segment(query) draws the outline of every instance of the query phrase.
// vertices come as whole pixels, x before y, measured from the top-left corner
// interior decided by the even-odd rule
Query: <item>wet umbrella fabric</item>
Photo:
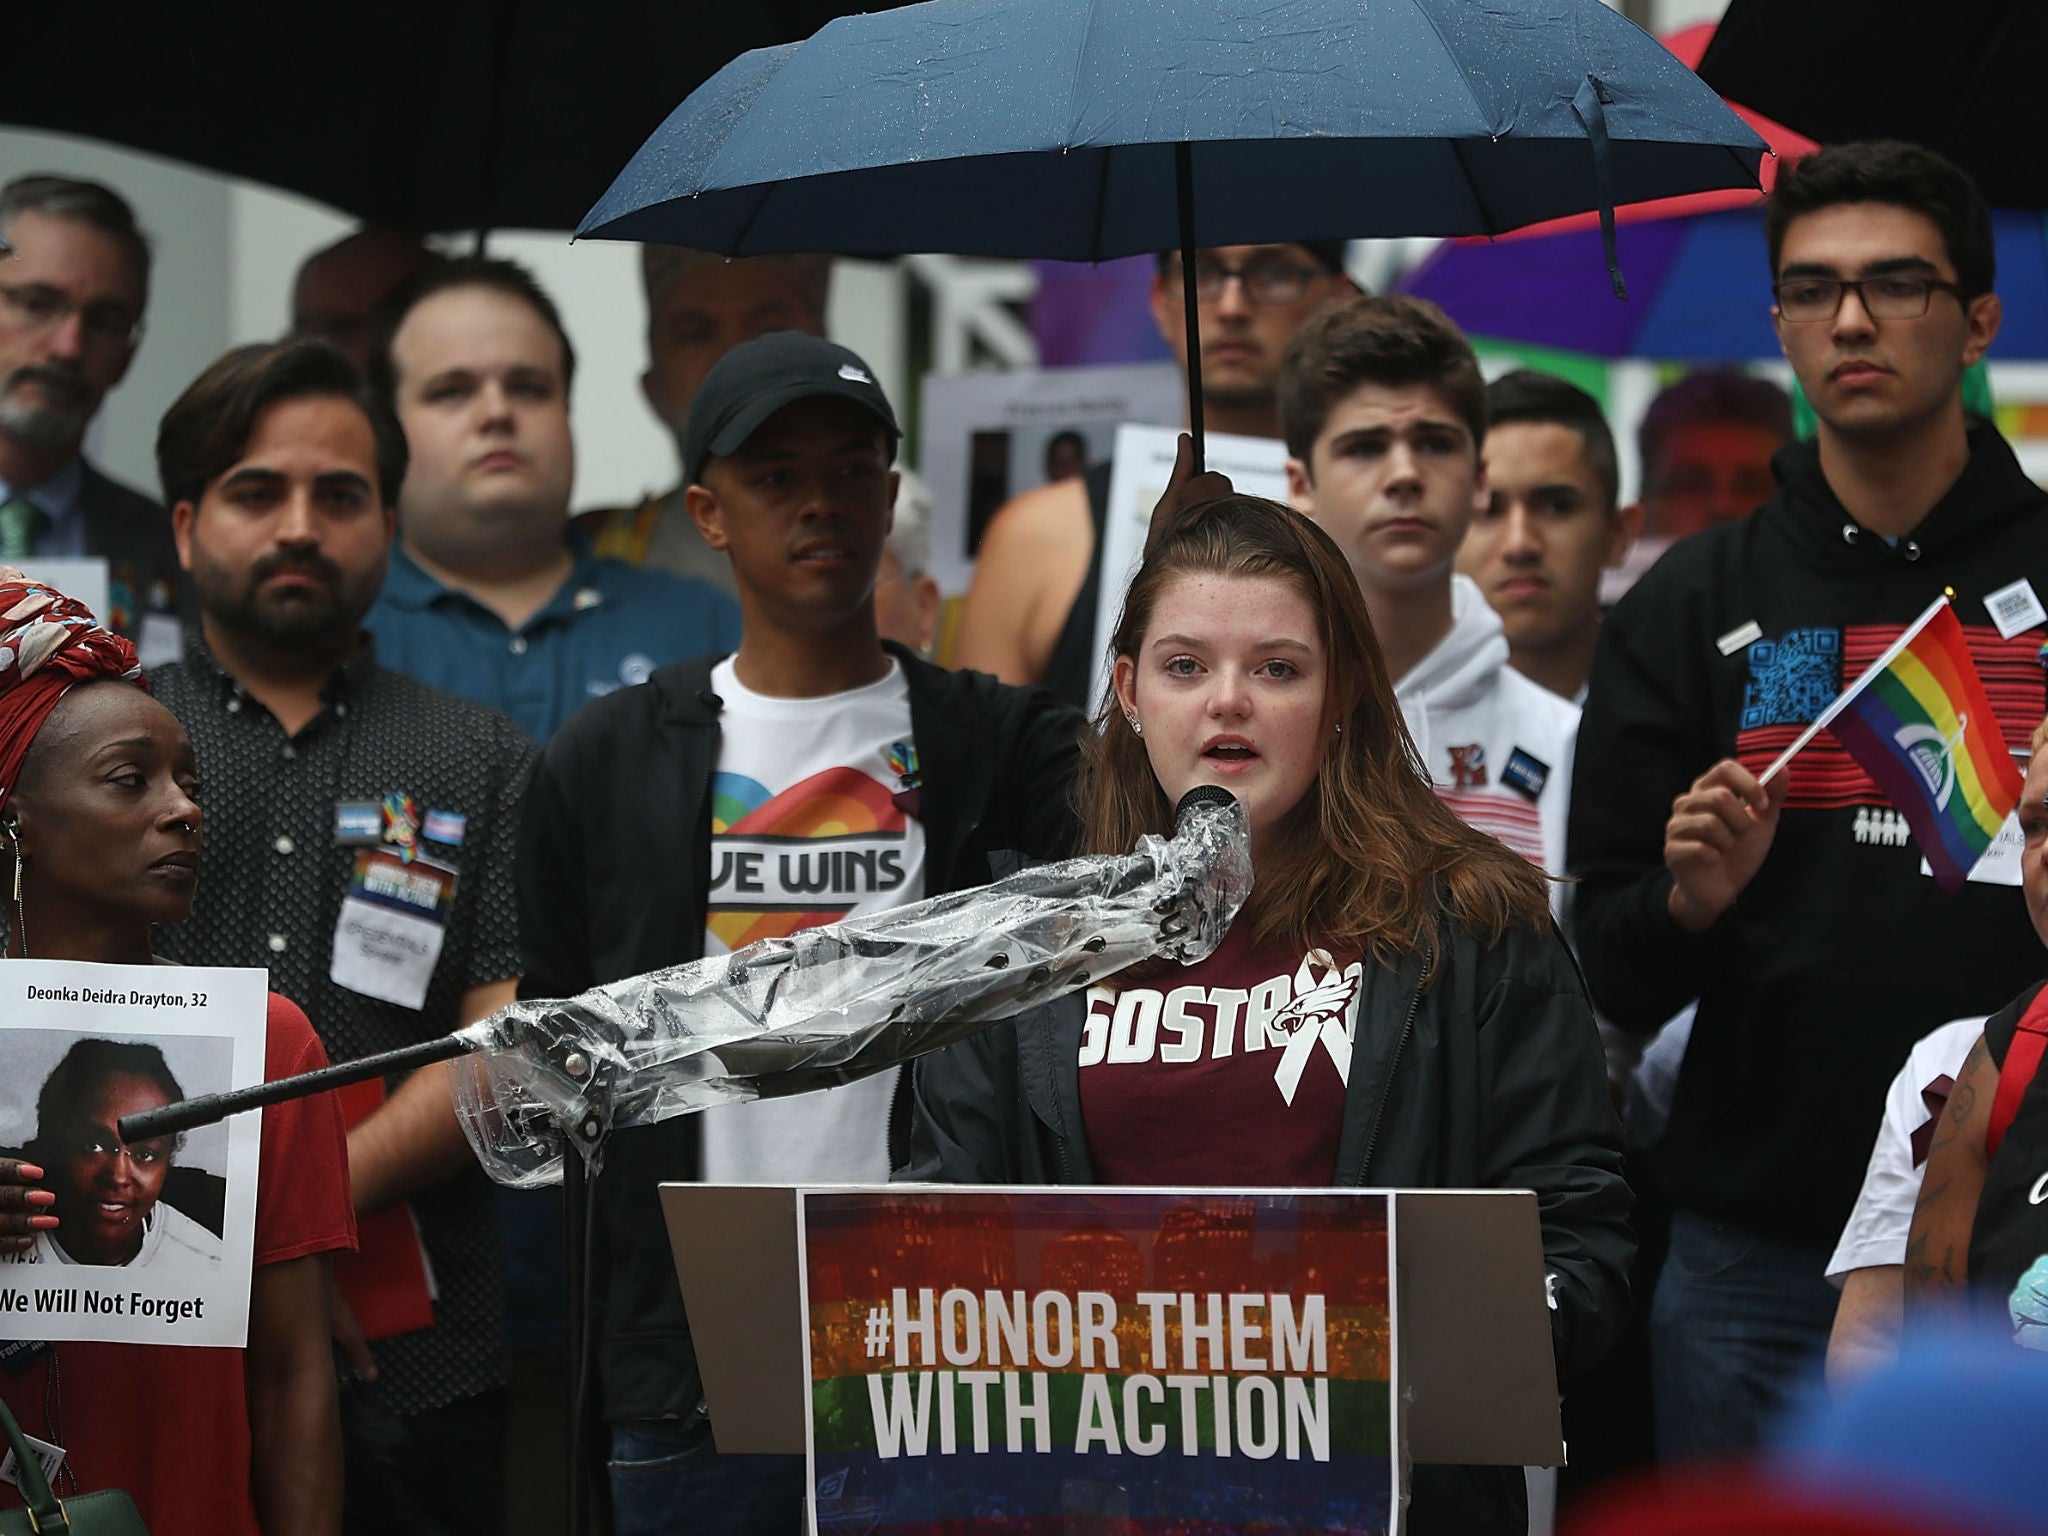
[[[1778,348],[1768,314],[1766,259],[1757,194],[1743,189],[1659,200],[1616,209],[1618,247],[1632,280],[1628,299],[1619,303],[1605,279],[1599,223],[1583,215],[1521,230],[1497,242],[1477,237],[1443,244],[1397,283],[1396,290],[1432,300],[1471,333],[1606,357],[1739,358],[1775,356]],[[1780,163],[1814,150],[1815,143],[1734,101],[1729,107],[1766,141],[1773,156],[1760,167],[1767,192]],[[1705,22],[1661,37],[1662,44],[1687,66],[1696,68],[1716,29]]]
[[[1183,235],[1175,150],[1186,144],[1195,245],[1367,236],[1496,232],[1596,206],[1717,187],[1753,186],[1763,146],[1693,74],[1599,0],[1537,0],[1485,5],[1449,0],[932,0],[885,13],[839,18],[806,42],[744,54],[687,99],[651,137],[581,224],[579,235],[666,241],[736,254],[822,249],[851,254],[920,250],[1092,260],[1179,247]]]
[[[921,250],[1089,261],[1178,248],[1186,265],[1199,247],[1309,239],[1495,232],[1577,211],[1628,201],[1755,182],[1764,145],[1689,70],[1599,0],[1065,0],[928,0],[893,12],[836,19],[807,42],[744,54],[677,107],[584,220],[578,234],[674,243],[737,255],[810,250],[869,255]],[[1198,345],[1188,350],[1189,420],[1200,462],[1203,418]],[[1199,330],[1193,285],[1183,290],[1188,336]]]

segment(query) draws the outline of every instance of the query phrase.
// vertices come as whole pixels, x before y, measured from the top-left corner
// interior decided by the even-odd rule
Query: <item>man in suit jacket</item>
[[[18,177],[0,188],[0,232],[15,254],[0,267],[0,564],[74,557],[106,560],[109,585],[107,623],[140,642],[146,664],[176,659],[178,564],[168,516],[155,501],[110,479],[83,460],[83,437],[106,392],[124,377],[140,340],[149,276],[150,250],[125,199],[98,183],[40,174]]]

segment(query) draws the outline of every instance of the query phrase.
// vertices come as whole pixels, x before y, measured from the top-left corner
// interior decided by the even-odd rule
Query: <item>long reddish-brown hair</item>
[[[1304,594],[1316,615],[1327,660],[1323,737],[1328,743],[1312,786],[1263,851],[1252,900],[1244,916],[1259,946],[1283,942],[1341,953],[1415,954],[1435,945],[1445,915],[1488,944],[1516,925],[1541,926],[1548,918],[1547,884],[1542,872],[1493,838],[1467,827],[1436,797],[1408,734],[1355,578],[1339,547],[1312,521],[1278,503],[1240,494],[1202,501],[1179,512],[1152,544],[1129,590],[1112,642],[1112,656],[1137,658],[1161,593],[1177,578],[1195,574],[1285,579]],[[1076,790],[1086,848],[1103,853],[1129,850],[1141,834],[1170,832],[1173,809],[1152,771],[1142,740],[1123,721],[1112,692],[1095,723]]]

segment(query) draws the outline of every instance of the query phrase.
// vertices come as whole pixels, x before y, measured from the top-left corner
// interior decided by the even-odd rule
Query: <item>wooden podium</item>
[[[1560,1466],[1564,1457],[1535,1196],[1526,1190],[1389,1190],[1396,1228],[1393,1327],[1404,1406],[1401,1429],[1408,1457],[1418,1463]],[[660,1192],[718,1448],[722,1453],[805,1453],[809,1377],[799,1269],[798,1190],[790,1187],[668,1184]],[[894,1185],[891,1191],[941,1197],[970,1187]],[[1231,1196],[1239,1191],[1182,1192]]]

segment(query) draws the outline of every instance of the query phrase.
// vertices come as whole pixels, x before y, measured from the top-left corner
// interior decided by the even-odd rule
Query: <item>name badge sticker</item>
[[[422,1009],[443,944],[458,883],[458,873],[421,855],[382,846],[358,850],[335,930],[329,979],[356,993],[413,1010]]]
[[[2022,578],[1986,595],[1983,602],[2002,639],[2010,640],[2026,630],[2048,622],[2048,614],[2028,579]]]

